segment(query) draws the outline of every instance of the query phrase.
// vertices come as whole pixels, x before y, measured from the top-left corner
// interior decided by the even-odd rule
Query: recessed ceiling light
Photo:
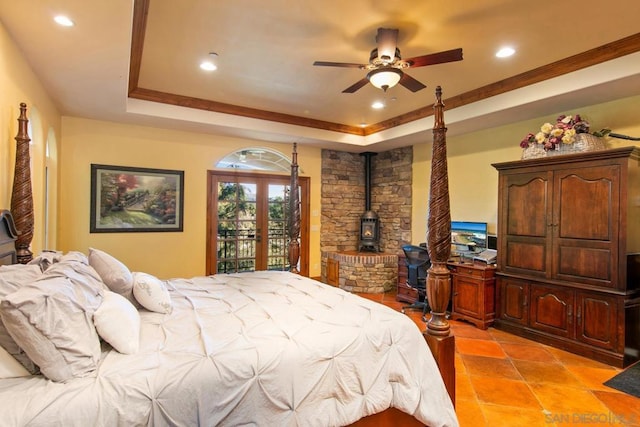
[[[380,101],[376,101],[370,106],[374,109],[380,109],[384,108],[385,104],[384,103]]]
[[[68,17],[63,15],[58,15],[54,17],[54,21],[60,25],[62,26],[69,27],[74,26],[74,22]]]
[[[495,56],[499,58],[504,58],[512,56],[515,52],[515,50],[511,47],[503,47],[496,52]]]
[[[213,62],[217,59],[218,55],[217,53],[212,51],[213,52],[209,52],[209,55],[210,59],[206,60],[205,60],[200,64],[200,68],[206,71],[213,71],[217,70],[217,65]]]
[[[200,64],[200,68],[206,71],[213,71],[217,70],[217,66],[210,61],[204,61]]]

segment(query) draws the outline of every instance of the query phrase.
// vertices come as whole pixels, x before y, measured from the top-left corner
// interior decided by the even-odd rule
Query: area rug
[[[605,382],[604,385],[634,396],[640,398],[640,362],[637,362],[612,378]]]

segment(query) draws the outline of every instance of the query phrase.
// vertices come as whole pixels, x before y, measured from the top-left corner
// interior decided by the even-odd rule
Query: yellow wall
[[[452,220],[488,222],[489,233],[497,233],[497,199],[498,173],[490,164],[520,159],[522,152],[519,144],[528,132],[536,133],[544,122],[554,122],[558,114],[579,114],[590,122],[592,131],[610,127],[616,133],[640,137],[640,117],[637,112],[640,105],[640,95],[610,102],[564,111],[553,112],[546,116],[468,134],[447,138],[449,185],[451,214]],[[414,146],[412,228],[412,241],[416,243],[426,241],[427,226],[426,221],[427,213],[432,143],[430,142]],[[611,138],[607,138],[608,144],[611,148],[635,145],[632,141]],[[445,110],[445,124],[447,115]]]
[[[0,208],[9,208],[12,182],[19,102],[27,102],[32,128],[32,169],[35,216],[35,231],[32,248],[37,255],[43,248],[86,251],[90,247],[100,248],[113,254],[134,270],[148,272],[161,277],[191,276],[205,273],[206,211],[206,174],[222,156],[241,148],[263,146],[275,149],[289,157],[292,145],[260,142],[226,137],[119,124],[69,117],[62,119],[53,102],[1,24],[0,25]],[[636,97],[565,111],[552,112],[547,116],[470,134],[448,138],[448,167],[452,218],[458,220],[487,221],[491,232],[496,232],[497,173],[489,164],[520,159],[519,142],[526,133],[536,131],[544,121],[553,121],[559,113],[579,113],[588,118],[594,128],[609,127],[622,134],[640,136],[640,119],[637,114],[640,97]],[[185,188],[184,233],[89,233],[90,163],[185,170]],[[319,149],[301,145],[298,150],[303,175],[311,178],[311,230],[310,276],[320,276],[319,228],[320,223],[321,153]],[[425,242],[431,147],[430,142],[414,146],[412,229],[412,241]],[[50,168],[50,209],[48,213],[48,242],[44,238],[44,165]],[[630,142],[611,139],[611,146],[630,146]],[[50,147],[51,157],[45,157],[47,143]]]
[[[34,219],[34,236],[32,242],[32,250],[38,254],[45,245],[44,232],[45,211],[44,206],[44,177],[45,164],[49,166],[52,186],[50,194],[54,195],[49,205],[48,225],[50,230],[48,243],[55,246],[56,242],[55,226],[57,213],[56,202],[57,165],[55,154],[59,152],[57,143],[60,139],[60,115],[51,99],[10,37],[4,26],[0,22],[0,209],[9,209],[10,205],[15,159],[15,138],[18,128],[19,105],[23,102],[27,104],[27,114],[30,120],[32,178],[35,214]],[[46,143],[50,144],[54,158],[45,158]]]
[[[91,247],[102,249],[115,256],[134,271],[148,272],[162,278],[175,277],[188,277],[205,274],[206,256],[206,228],[207,174],[223,156],[239,149],[253,147],[269,147],[291,157],[292,144],[275,144],[227,137],[136,126],[69,117],[63,117],[63,140],[60,202],[63,214],[59,217],[59,251],[77,250],[85,252]],[[183,170],[185,175],[184,232],[134,233],[89,233],[90,167],[91,163],[111,165],[178,170]],[[320,212],[321,154],[319,149],[298,145],[298,160],[304,176],[311,176],[311,211]],[[320,276],[319,232],[311,231],[310,276]],[[320,217],[311,216],[311,226],[319,231]]]

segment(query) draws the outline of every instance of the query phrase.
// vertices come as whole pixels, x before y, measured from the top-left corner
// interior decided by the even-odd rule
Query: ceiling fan
[[[346,93],[353,93],[364,86],[369,82],[376,87],[385,91],[398,83],[411,91],[416,92],[426,87],[425,85],[407,74],[402,69],[413,68],[463,60],[461,48],[454,49],[415,57],[403,60],[397,47],[398,29],[378,28],[376,39],[377,46],[371,52],[368,64],[345,63],[320,61],[315,61],[313,65],[318,66],[326,66],[350,68],[357,68],[370,71],[366,76],[341,92]]]

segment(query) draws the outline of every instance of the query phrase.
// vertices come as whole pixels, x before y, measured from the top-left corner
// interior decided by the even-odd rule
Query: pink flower
[[[535,135],[531,133],[529,133],[520,143],[520,147],[523,148],[528,148],[530,143],[534,143],[536,142],[535,137]]]
[[[589,133],[589,123],[581,118],[581,116],[577,114],[573,116],[564,114],[557,117],[556,124],[546,123],[541,126],[540,131],[536,134],[529,133],[520,143],[520,147],[524,148],[528,148],[530,144],[536,143],[543,145],[544,150],[550,150],[555,149],[560,143],[571,144],[575,141],[576,134],[583,133]]]

